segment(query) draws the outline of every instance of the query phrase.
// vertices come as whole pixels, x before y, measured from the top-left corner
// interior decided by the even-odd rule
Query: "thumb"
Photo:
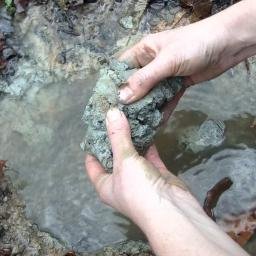
[[[130,129],[128,121],[124,113],[122,112],[117,108],[111,108],[107,113],[106,122],[108,134],[110,141],[112,149],[114,162],[114,165],[119,163],[126,158],[133,155],[136,155],[137,153],[132,143]]]
[[[121,87],[119,94],[120,101],[125,104],[128,104],[140,99],[144,96],[159,82],[164,79],[173,75],[174,73],[174,62],[173,58],[168,58],[165,56],[159,55],[148,64],[140,69],[132,75],[129,78],[126,84]]]
[[[158,66],[159,64],[157,59],[154,59],[154,60],[130,76],[127,82],[124,86],[121,87],[119,94],[120,101],[125,104],[128,104],[133,102],[141,98],[149,92],[155,84],[163,78],[161,72],[161,68]]]

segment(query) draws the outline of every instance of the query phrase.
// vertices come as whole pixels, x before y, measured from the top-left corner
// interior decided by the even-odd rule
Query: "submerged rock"
[[[215,154],[208,160],[190,169],[179,176],[188,186],[199,201],[203,205],[204,200],[209,189],[213,187],[214,185],[225,177],[228,177],[232,180],[233,184],[230,189],[223,193],[220,198],[215,209],[215,216],[219,219],[227,219],[248,212],[256,207],[255,197],[256,167],[256,150],[246,147],[239,149],[225,149]]]
[[[225,139],[225,125],[223,121],[219,120],[214,120],[210,119],[205,121],[199,126],[201,127],[188,127],[184,132],[180,139],[180,143],[193,152],[196,153],[201,151],[208,147],[216,147],[222,144],[222,143]]]
[[[133,143],[140,154],[143,154],[151,144],[154,136],[163,118],[161,110],[164,104],[172,99],[181,88],[181,80],[178,78],[166,79],[157,86],[146,96],[142,99],[132,104],[126,105],[119,103],[118,98],[118,87],[123,84],[132,73],[136,71],[136,69],[129,69],[128,65],[114,61],[107,67],[103,68],[100,72],[100,77],[97,83],[92,96],[86,108],[82,119],[87,126],[86,137],[82,146],[91,153],[96,156],[106,169],[110,171],[113,165],[112,160],[112,153],[109,140],[107,136],[105,121],[106,114],[109,109],[116,106],[125,113],[129,121],[131,128],[131,132]]]
[[[62,256],[66,249],[57,239],[53,238],[50,234],[40,231],[37,226],[28,220],[25,215],[25,205],[21,198],[17,193],[12,184],[9,177],[8,176],[0,178],[0,217],[1,221],[0,230],[0,255],[51,255]]]
[[[124,17],[120,19],[120,22],[121,26],[127,29],[132,29],[133,27],[133,20],[132,16],[126,16],[128,17]]]

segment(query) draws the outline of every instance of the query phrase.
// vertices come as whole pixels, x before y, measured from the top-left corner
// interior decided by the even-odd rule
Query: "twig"
[[[207,193],[204,203],[203,208],[207,215],[215,221],[216,219],[213,211],[216,206],[219,199],[222,194],[231,187],[233,183],[232,181],[229,177],[225,177],[212,187]]]

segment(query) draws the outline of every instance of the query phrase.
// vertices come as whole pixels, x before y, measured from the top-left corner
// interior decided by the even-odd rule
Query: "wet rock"
[[[16,54],[16,53],[13,49],[9,48],[5,48],[4,50],[3,48],[2,55],[4,60],[8,60],[17,55]]]
[[[130,16],[126,16],[128,17],[124,17],[120,19],[120,23],[124,28],[128,29],[132,29],[133,27],[133,18]]]
[[[208,160],[190,169],[179,176],[185,182],[201,204],[203,204],[207,191],[214,186],[214,185],[225,177],[228,177],[232,180],[233,184],[230,189],[223,193],[220,198],[215,209],[215,216],[219,219],[223,219],[242,214],[248,212],[256,207],[255,196],[256,168],[256,149],[242,148],[240,149],[225,149],[215,154]]]
[[[216,146],[220,145],[222,142],[224,138],[225,126],[224,122],[220,120],[213,120],[211,119],[204,122],[203,122],[199,129],[198,133],[203,145],[210,146],[208,145]]]
[[[9,177],[5,176],[0,181],[0,186],[1,190],[8,191],[8,197],[6,197],[6,200],[1,200],[0,207],[0,217],[1,221],[0,230],[0,255],[59,255],[59,256],[63,255],[64,248],[56,239],[52,238],[49,234],[41,232],[35,227],[26,219],[24,210],[25,206],[11,184]]]
[[[65,64],[66,62],[66,53],[64,52],[62,52],[58,54],[56,58],[56,61],[61,64]]]
[[[83,146],[91,153],[96,156],[106,169],[110,171],[112,168],[112,154],[110,144],[106,132],[105,119],[108,109],[116,106],[125,113],[129,121],[131,128],[131,134],[133,142],[137,150],[143,155],[152,142],[154,136],[162,120],[162,116],[161,109],[165,103],[171,100],[181,88],[181,81],[179,78],[167,79],[160,83],[146,96],[142,99],[130,105],[124,105],[119,103],[118,96],[118,87],[124,83],[130,75],[136,71],[136,69],[131,70],[125,63],[120,63],[115,61],[110,63],[110,66],[106,67],[101,70],[99,79],[94,90],[94,93],[86,107],[85,112],[82,118],[87,126],[86,137]]]
[[[153,256],[153,253],[151,249],[148,244],[145,243],[140,241],[127,241],[129,242],[125,242],[118,244],[118,245],[104,248],[103,251],[97,254],[99,256],[103,255],[107,256],[122,255],[129,255],[148,256]]]
[[[199,126],[201,127],[190,127],[186,129],[185,130],[181,136],[180,140],[180,144],[185,145],[185,148],[190,150],[195,153],[196,153],[203,150],[208,147],[215,147],[221,145],[225,138],[225,125],[223,121],[219,120],[214,120],[210,119],[205,121]]]
[[[231,119],[234,117],[245,113],[255,115],[256,111],[255,96],[256,98],[255,81],[256,67],[255,56],[250,59],[251,76],[249,76],[243,62],[216,78],[198,85],[188,88],[179,103],[176,109],[179,110],[188,110],[201,111],[213,119],[220,120],[218,119],[225,120]]]

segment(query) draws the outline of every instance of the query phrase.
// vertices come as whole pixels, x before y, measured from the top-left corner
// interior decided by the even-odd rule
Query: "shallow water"
[[[20,100],[5,97],[0,102],[0,131],[2,135],[0,139],[0,152],[1,158],[9,160],[9,166],[14,170],[9,171],[15,185],[23,196],[26,203],[26,213],[41,229],[50,233],[74,249],[90,251],[98,249],[106,245],[127,239],[137,239],[142,238],[140,231],[122,216],[101,203],[84,173],[84,154],[80,149],[79,145],[84,135],[84,127],[80,120],[86,103],[97,78],[97,74],[93,74],[88,78],[70,83],[66,81],[51,85],[38,91],[32,89]],[[225,149],[239,148],[243,144],[250,148],[256,148],[256,129],[250,127],[256,115],[256,104],[250,100],[256,99],[255,80],[248,80],[247,74],[237,68],[240,75],[238,79],[231,77],[229,72],[219,78],[204,85],[192,88],[186,93],[166,128],[161,131],[156,140],[161,155],[168,167],[176,173],[181,173],[196,165],[203,164],[213,155]],[[187,127],[198,127],[207,117],[225,121],[225,140],[220,146],[207,148],[197,153],[185,148],[180,141],[182,135]],[[248,151],[241,149],[244,154]]]
[[[90,78],[70,84],[65,82],[49,86],[34,95],[32,91],[21,100],[15,100],[7,97],[0,102],[0,126],[1,134],[0,143],[1,147],[0,152],[1,158],[9,160],[9,165],[14,171],[9,172],[13,179],[15,185],[24,197],[26,204],[26,213],[41,229],[50,233],[64,242],[67,246],[80,250],[96,250],[106,245],[126,239],[129,227],[129,222],[101,203],[84,173],[84,154],[81,150],[79,145],[84,135],[84,129],[81,118],[85,106],[96,78],[93,74]]]
[[[163,160],[169,169],[176,174],[184,173],[183,172],[207,159],[215,153],[227,148],[234,148],[238,147],[242,144],[252,148],[256,148],[256,129],[251,127],[255,119],[255,117],[248,114],[240,116],[237,116],[229,120],[224,121],[225,127],[225,139],[221,145],[214,147],[210,146],[199,152],[194,152],[189,148],[182,144],[182,139],[186,131],[191,128],[198,128],[203,122],[209,118],[206,114],[198,111],[190,111],[180,110],[182,111],[177,111],[173,114],[172,119],[169,123],[167,128],[161,131],[156,138],[156,145]]]
[[[84,128],[80,120],[84,106],[89,97],[91,89],[95,82],[96,75],[92,76],[82,81],[77,81],[71,84],[65,82],[49,86],[36,93],[31,92],[21,100],[15,100],[7,97],[1,101],[0,128],[2,136],[0,140],[0,154],[3,159],[10,159],[10,165],[15,171],[10,172],[16,186],[24,197],[27,206],[26,210],[27,214],[42,230],[47,231],[63,241],[69,246],[81,250],[95,250],[105,245],[127,239],[141,238],[139,231],[126,220],[109,208],[103,205],[98,199],[91,185],[84,174],[83,153],[79,148],[79,144],[84,134]],[[182,133],[187,127],[198,126],[207,118],[207,113],[187,109],[175,112],[169,125],[159,135],[156,140],[160,153],[167,166],[176,173],[183,172],[191,167],[203,162],[215,153],[223,149],[234,147],[242,143],[255,149],[255,129],[250,127],[254,119],[251,115],[238,116],[225,121],[226,129],[224,143],[216,148],[208,148],[201,152],[195,154],[190,150],[185,150],[179,142]]]

